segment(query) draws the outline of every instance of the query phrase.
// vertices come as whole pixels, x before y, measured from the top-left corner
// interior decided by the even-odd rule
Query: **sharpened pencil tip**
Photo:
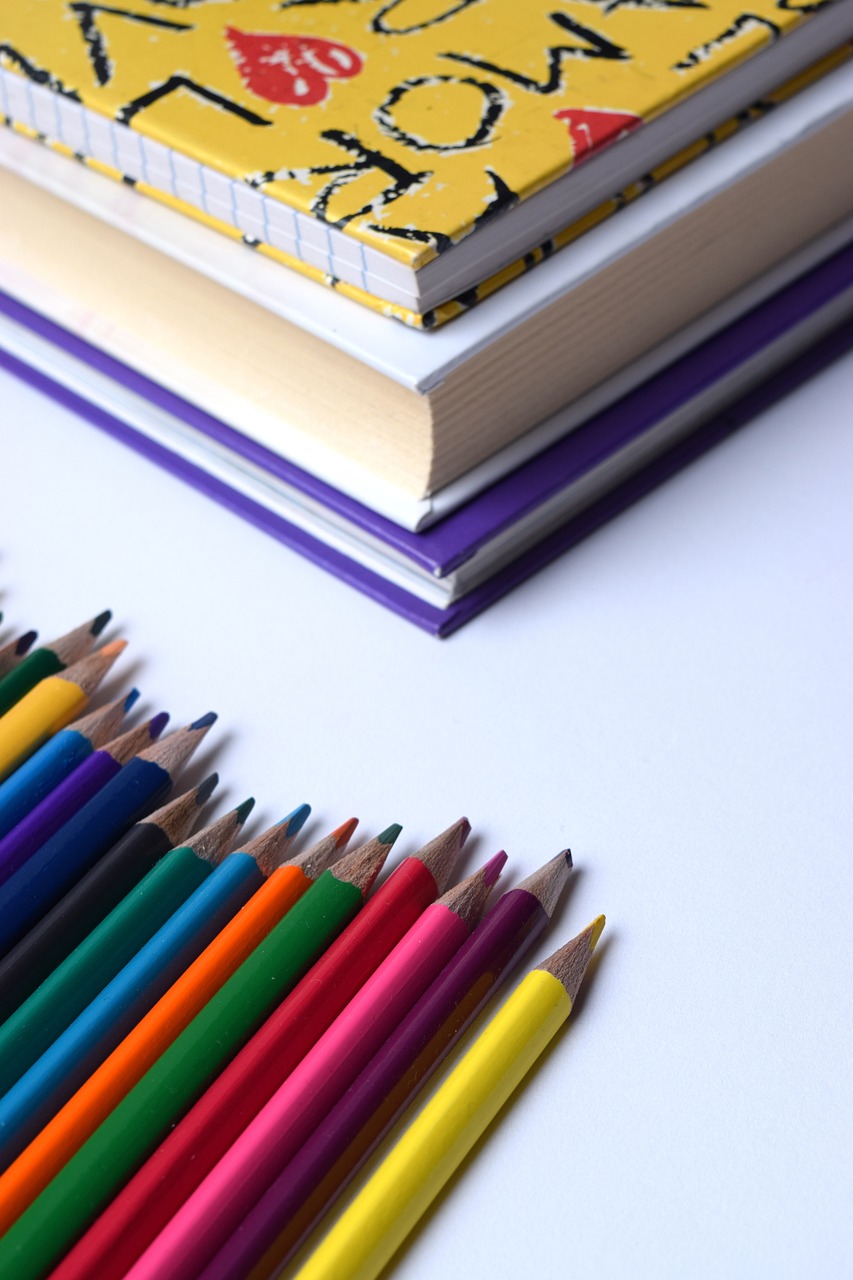
[[[311,807],[308,803],[303,803],[286,816],[279,825],[286,825],[286,833],[288,837],[293,836],[301,830],[311,813]]]
[[[21,656],[29,650],[37,638],[37,632],[33,629],[23,634],[19,639],[15,647],[16,656]]]
[[[592,931],[589,942],[589,951],[593,951],[598,941],[605,926],[606,920],[605,916],[601,914],[594,919],[591,926]]]
[[[402,831],[402,825],[394,823],[388,826],[377,838],[379,843],[388,846],[393,845],[396,840]]]
[[[485,885],[490,888],[496,883],[507,860],[507,855],[505,851],[501,851],[486,863],[483,869],[483,877]]]
[[[566,863],[569,869],[573,869],[573,861],[572,854],[570,849],[563,850],[563,854]]]
[[[149,734],[153,741],[158,738],[169,721],[169,713],[165,712],[158,713],[152,717],[149,726]]]
[[[206,803],[212,794],[219,782],[219,776],[217,772],[213,772],[206,778],[202,781],[196,789],[195,796],[196,803],[200,806]]]
[[[123,705],[123,710],[126,712],[130,710],[136,702],[140,695],[140,691],[135,687],[130,690],[125,699]]]
[[[122,653],[127,647],[128,642],[123,639],[115,639],[102,647],[98,652],[103,656],[107,656],[111,657]]]
[[[249,797],[234,809],[235,818],[240,826],[244,824],[255,805],[255,801],[254,797]]]
[[[90,629],[92,635],[99,636],[112,618],[112,611],[108,609],[95,616]]]
[[[340,848],[345,846],[351,838],[355,831],[358,825],[358,819],[353,817],[342,824],[331,833],[336,846]]]
[[[214,724],[218,718],[217,713],[210,711],[205,714],[190,724],[189,727],[192,730],[198,730],[207,728]]]

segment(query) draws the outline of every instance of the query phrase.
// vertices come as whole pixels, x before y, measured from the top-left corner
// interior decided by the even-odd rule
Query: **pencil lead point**
[[[505,851],[500,851],[491,859],[486,863],[483,869],[483,877],[485,885],[491,889],[499,878],[507,859],[507,855]]]
[[[594,950],[605,926],[606,918],[604,914],[601,914],[594,919],[591,925],[591,932],[589,944],[590,953]]]
[[[37,631],[33,630],[29,630],[20,637],[15,647],[16,656],[23,656],[31,647],[37,638]]]
[[[234,814],[238,825],[242,827],[255,805],[255,801],[254,797],[250,797],[234,808]]]
[[[337,848],[342,848],[348,843],[355,831],[358,825],[358,818],[352,817],[342,824],[332,832],[332,837]]]
[[[283,819],[281,825],[286,824],[286,832],[289,838],[296,835],[301,830],[311,813],[311,805],[304,803],[295,809],[287,817]]]
[[[569,869],[573,869],[573,861],[572,854],[570,849],[566,849],[564,852],[565,861]]]
[[[205,714],[190,724],[189,727],[192,730],[206,729],[215,723],[217,719],[217,713],[210,711]]]
[[[212,794],[219,782],[219,776],[217,772],[213,772],[201,782],[195,791],[195,804],[200,807],[206,803]]]
[[[103,611],[93,619],[90,630],[93,636],[99,636],[112,618],[112,611],[108,609]]]
[[[131,709],[138,699],[140,695],[140,691],[133,686],[126,696],[123,703],[123,709],[125,713]]]
[[[115,639],[102,647],[98,652],[103,656],[116,656],[124,651],[127,647],[128,642],[123,639]]]
[[[394,823],[388,826],[377,838],[378,842],[383,845],[392,846],[402,832],[402,825]]]
[[[149,734],[152,740],[157,739],[165,728],[169,721],[169,713],[164,711],[159,713],[152,717],[149,723]]]

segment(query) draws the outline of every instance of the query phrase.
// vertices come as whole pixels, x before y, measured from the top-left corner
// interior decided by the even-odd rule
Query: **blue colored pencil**
[[[248,850],[227,855],[209,876],[0,1101],[0,1167],[5,1168],[59,1109],[262,884],[264,876]]]
[[[168,721],[168,714],[163,712],[92,752],[11,831],[0,842],[0,886],[4,883],[57,832],[134,757],[158,738]]]
[[[170,851],[79,944],[0,1027],[0,1097],[20,1079],[168,921],[213,872],[215,866],[228,851],[253,805],[250,800]]]
[[[28,931],[132,825],[162,802],[171,787],[174,775],[199,744],[217,717],[211,712],[138,755],[30,858],[0,889],[0,954],[5,955]]]
[[[132,689],[128,694],[86,715],[53,736],[0,785],[0,840],[4,837],[93,752],[114,737],[124,716],[139,698],[138,690]]]

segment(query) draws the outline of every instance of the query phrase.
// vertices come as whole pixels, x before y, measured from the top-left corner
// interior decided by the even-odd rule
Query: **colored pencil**
[[[471,827],[463,818],[413,856],[405,858],[354,921],[326,951],[231,1063],[227,1066],[104,1215],[120,1225],[100,1234],[111,1242],[99,1252],[97,1268],[123,1275],[127,1256],[132,1262],[192,1191],[341,1012],[446,883]]]
[[[105,610],[94,618],[71,631],[57,640],[33,650],[0,681],[0,718],[42,680],[59,673],[78,662],[90,653],[96,638],[102,633],[112,616],[110,610]]]
[[[127,1280],[190,1279],[214,1256],[269,1185],[464,942],[480,918],[490,892],[500,873],[507,856],[501,852],[479,871],[448,892],[424,912],[311,1049],[129,1271]]]
[[[605,921],[600,915],[584,931],[527,975],[487,1025],[298,1273],[298,1280],[372,1280],[382,1270],[567,1019]],[[226,1275],[221,1266],[204,1272],[204,1280]]]
[[[0,953],[5,954],[115,842],[127,829],[161,802],[171,787],[175,773],[197,747],[216,718],[213,713],[208,713],[189,726],[170,735],[138,755],[25,863],[6,883],[0,892]]]
[[[54,735],[0,785],[0,838],[4,837],[64,779],[95,750],[102,746],[115,736],[125,715],[139,698],[138,690],[132,689],[128,694],[88,713]]]
[[[11,1274],[18,1280],[43,1275],[59,1258],[230,1058],[358,911],[400,830],[396,824],[324,872],[216,994],[0,1240],[0,1275]]]
[[[298,857],[279,867],[273,864],[285,856],[296,834],[289,822],[280,824],[248,846],[259,865],[269,868],[269,878],[183,974],[43,1130],[0,1181],[0,1233],[11,1224],[163,1052],[311,884],[329,866],[341,857],[357,823],[353,818]]]
[[[37,637],[37,631],[30,630],[0,646],[0,681],[4,678],[9,672],[19,664],[21,660],[31,647]]]
[[[90,799],[117,774],[126,763],[158,737],[169,720],[168,714],[163,712],[92,752],[0,841],[0,886]]]
[[[169,850],[179,845],[195,826],[199,810],[207,801],[218,783],[218,775],[213,773],[196,788],[173,800],[131,828],[63,897],[0,962],[0,1018],[7,1019],[39,985],[145,876]]]
[[[258,1271],[265,1275],[290,1257],[399,1118],[485,1004],[550,921],[571,870],[571,856],[565,851],[504,894],[368,1065],[246,1217],[218,1257],[246,1275],[266,1249]],[[97,1234],[113,1209],[113,1205],[63,1263],[63,1280],[84,1274],[77,1261],[97,1244]]]
[[[251,855],[241,852],[224,856],[255,802],[249,799],[190,843],[183,862],[196,864],[198,869],[177,901],[176,910],[161,917],[160,927],[148,930],[138,888],[124,911],[121,905],[100,928],[98,955],[102,960],[107,953],[104,934],[109,933],[117,960],[114,976],[0,1100],[0,1166],[6,1168],[34,1136],[195,957],[261,882],[261,875]],[[147,884],[143,906],[153,915],[156,900]],[[156,878],[159,867],[150,874]]]
[[[35,751],[47,738],[70,722],[80,713],[114,661],[126,646],[126,642],[116,640],[57,675],[48,676],[28,692],[0,717],[0,780],[6,777]],[[10,679],[17,675],[17,668],[6,679]]]
[[[249,801],[164,856],[147,875],[54,970],[0,1028],[0,1095],[5,1095],[78,1016],[204,882],[227,851],[253,805]]]

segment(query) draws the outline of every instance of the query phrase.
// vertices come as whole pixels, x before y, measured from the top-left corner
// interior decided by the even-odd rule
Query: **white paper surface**
[[[0,374],[0,604],[4,637],[34,625],[47,640],[108,605],[131,644],[110,689],[140,685],[139,715],[164,706],[178,725],[213,706],[222,717],[197,772],[215,762],[224,779],[215,812],[253,792],[259,800],[253,833],[305,799],[315,806],[309,839],[355,812],[366,837],[398,819],[401,857],[464,812],[476,829],[463,872],[505,846],[511,884],[568,843],[578,866],[571,893],[532,965],[604,910],[609,915],[598,965],[573,1020],[397,1263],[400,1280],[590,1276],[606,1280],[809,1280],[853,1274],[850,1225],[851,1157],[851,756],[853,752],[851,355],[527,584],[447,643],[414,629],[7,376]]]

